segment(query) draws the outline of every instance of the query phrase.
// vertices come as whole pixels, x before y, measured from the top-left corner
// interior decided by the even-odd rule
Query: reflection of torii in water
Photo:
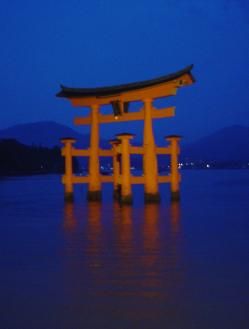
[[[167,207],[157,204],[147,204],[142,207],[133,207],[129,205],[121,206],[116,202],[109,204],[102,204],[98,202],[92,202],[85,205],[84,211],[78,211],[79,203],[66,203],[64,210],[64,228],[66,235],[64,246],[68,261],[76,266],[70,266],[76,276],[83,275],[78,281],[79,286],[73,286],[76,294],[81,290],[83,296],[94,293],[104,297],[109,296],[148,298],[156,297],[161,298],[169,297],[172,292],[172,282],[180,287],[183,273],[182,264],[182,242],[181,225],[180,202],[173,202]],[[87,288],[91,284],[92,290]],[[84,278],[88,278],[86,283]]]
[[[180,176],[178,172],[179,136],[173,135],[166,138],[170,143],[169,147],[156,147],[153,131],[152,119],[157,119],[175,116],[175,108],[171,107],[162,109],[157,109],[152,105],[155,99],[176,95],[178,88],[192,84],[194,79],[191,73],[192,65],[178,72],[155,79],[141,82],[126,84],[117,86],[96,88],[70,88],[63,86],[57,96],[66,98],[70,100],[73,106],[89,107],[92,110],[90,116],[77,118],[73,121],[77,125],[91,125],[90,149],[85,150],[81,150],[73,148],[74,139],[66,138],[61,141],[65,144],[61,154],[65,157],[65,174],[62,181],[65,185],[66,198],[71,199],[73,195],[73,184],[82,183],[88,183],[88,200],[101,200],[101,184],[107,182],[112,182],[114,185],[114,191],[121,184],[121,201],[124,203],[132,203],[131,184],[144,184],[146,202],[158,202],[160,198],[158,191],[158,184],[167,182],[171,184],[171,193],[172,199],[179,199],[179,188]],[[124,122],[136,120],[144,120],[143,147],[132,147],[129,142],[133,135],[125,133],[117,135],[119,143],[114,143],[111,140],[112,150],[104,150],[99,148],[99,124],[104,123]],[[99,169],[99,156],[106,156],[113,157],[114,161],[117,154],[122,154],[121,168],[121,172],[116,171],[112,176],[105,176],[100,174]],[[89,157],[89,175],[84,177],[77,177],[72,174],[72,156],[85,156]],[[130,154],[139,154],[143,155],[143,176],[137,177],[130,176]],[[168,154],[171,158],[171,171],[169,176],[158,176],[157,154]],[[137,112],[129,112],[129,104],[134,101],[142,101],[143,105],[141,109]],[[111,105],[113,108],[113,115],[101,114],[100,109],[102,105]]]

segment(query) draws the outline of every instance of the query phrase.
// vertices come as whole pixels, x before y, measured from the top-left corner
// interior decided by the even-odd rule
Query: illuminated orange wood
[[[89,183],[89,176],[73,176],[73,182],[74,184]]]
[[[62,183],[64,184],[65,188],[65,200],[68,201],[72,201],[73,199],[73,172],[72,153],[72,145],[76,140],[72,138],[65,138],[60,141],[64,144],[64,148],[62,150],[62,155],[64,156],[65,160],[65,174],[63,178],[62,179]]]
[[[142,147],[136,146],[131,146],[130,149],[130,154],[142,154],[144,153],[144,149],[142,145]]]
[[[114,118],[113,114],[109,115],[105,115],[99,114],[98,121],[100,124],[106,123],[123,122],[140,120],[144,120],[144,109],[139,110],[141,111],[128,113],[123,113],[122,115],[115,117]],[[153,119],[158,119],[162,118],[173,117],[175,114],[175,107],[168,107],[170,108],[157,109],[153,108],[151,112],[151,115]],[[74,119],[74,124],[77,125],[90,125],[91,123],[91,117],[89,116],[87,117],[78,117]]]
[[[168,176],[158,176],[158,183],[170,183],[171,182],[171,178],[169,174]]]
[[[167,155],[171,153],[171,149],[168,147],[156,147],[156,154],[160,155],[158,154],[163,155],[163,154]]]
[[[89,183],[90,181],[90,176],[77,176],[73,175],[72,178],[72,183],[75,184]],[[113,180],[114,182],[113,176],[110,176],[100,175],[100,179],[101,183],[113,183]],[[63,176],[62,179],[62,180],[66,179],[64,177],[66,176]]]
[[[119,199],[121,190],[120,192],[121,187],[120,182],[120,157],[118,147],[120,143],[121,142],[117,139],[113,139],[115,140],[111,140],[110,143],[112,145],[113,161],[113,195],[115,199]]]
[[[126,91],[120,93],[116,93],[116,91],[114,95],[101,96],[81,97],[68,97],[71,102],[73,106],[88,106],[93,104],[100,105],[104,105],[109,104],[114,101],[121,100],[119,101],[126,102],[137,101],[146,98],[158,98],[171,96],[176,95],[178,88],[184,86],[189,85],[193,83],[193,79],[188,72],[176,78],[170,81],[159,83],[155,85],[142,88],[136,88]]]
[[[151,114],[152,110],[152,99],[145,99],[144,102],[144,140],[143,138],[144,143],[143,147],[144,149],[143,166],[145,181],[144,189],[145,195],[145,202],[156,202],[160,200],[160,197],[158,191],[158,174],[157,163],[156,148],[154,138],[152,123],[152,118]]]
[[[170,146],[169,146],[171,153],[170,152],[171,157],[170,170],[171,195],[171,199],[174,200],[179,200],[180,198],[180,175],[178,169],[178,155],[180,151],[179,146],[178,144],[181,138],[180,136],[174,135],[170,135],[172,136],[168,136],[165,138],[169,143],[170,141]]]
[[[88,106],[93,104],[100,105],[106,105],[112,102],[116,101],[129,102],[134,101],[138,101],[147,97],[154,98],[158,98],[176,95],[177,89],[179,86],[179,82],[175,82],[163,83],[163,84],[151,87],[141,89],[133,90],[116,95],[111,96],[85,97],[86,98],[78,97],[71,97],[70,100],[73,106],[77,107],[81,107]]]
[[[89,183],[89,176],[80,176],[72,175],[72,183],[74,184],[78,184]],[[131,174],[131,184],[144,184],[145,181],[144,176],[132,176]],[[114,177],[113,175],[111,176],[100,175],[100,179],[102,183],[114,183],[115,178]],[[171,181],[171,176],[169,175],[167,176],[158,176],[158,183],[170,183]],[[65,184],[66,184],[66,180],[67,180],[65,175],[63,175],[62,178],[62,183]],[[122,177],[122,175],[119,175],[119,177],[117,180],[118,183],[121,183]],[[179,180],[180,178],[180,173],[179,175]]]
[[[85,150],[81,149],[77,149],[73,148],[72,151],[72,156],[84,157],[88,157],[90,154],[90,150],[88,149]]]
[[[160,198],[158,191],[158,183],[170,183],[171,187],[171,196],[173,200],[179,199],[180,182],[181,178],[178,170],[179,136],[169,136],[166,138],[171,144],[167,147],[156,147],[153,132],[153,119],[159,119],[171,117],[175,115],[175,107],[156,109],[152,104],[155,99],[176,95],[179,87],[190,85],[194,82],[194,78],[191,73],[192,66],[188,66],[183,70],[164,76],[155,79],[134,83],[108,87],[90,88],[72,88],[61,86],[61,91],[56,95],[59,97],[65,97],[71,102],[73,106],[90,107],[90,116],[77,117],[73,120],[76,125],[91,125],[90,147],[86,150],[79,150],[72,147],[72,141],[67,143],[62,150],[62,154],[65,158],[66,170],[62,180],[65,185],[66,194],[72,194],[73,184],[88,183],[88,196],[89,200],[99,200],[101,196],[101,183],[113,183],[114,191],[119,191],[121,186],[121,201],[128,203],[132,201],[132,195],[131,184],[144,184],[145,197],[145,201],[152,202],[158,202]],[[112,143],[112,149],[106,150],[99,148],[99,124],[121,122],[130,122],[137,120],[144,120],[143,146],[131,146],[129,142],[133,135],[129,134],[119,134],[118,138],[121,144],[116,143],[116,141]],[[89,176],[75,176],[72,172],[72,156],[89,156]],[[130,168],[130,154],[139,154],[143,156],[143,175],[138,177],[131,175]],[[170,155],[171,161],[170,174],[166,176],[160,176],[158,173],[157,154],[166,155]],[[113,161],[113,176],[108,176],[101,175],[99,171],[99,156],[112,157]],[[141,101],[145,104],[138,112],[128,112],[128,102]],[[101,105],[112,105],[114,114],[101,114]]]
[[[113,155],[113,150],[103,149],[99,149],[99,156],[108,157],[112,157]]]
[[[113,183],[114,181],[114,177],[112,176],[101,175],[100,178],[102,183]]]
[[[116,136],[121,142],[120,146],[121,148],[121,199],[122,203],[128,203],[126,204],[132,203],[132,193],[131,184],[130,163],[130,145],[129,140],[133,138],[133,134],[122,133],[124,134],[120,134]]]
[[[131,176],[131,183],[134,184],[144,184],[145,181],[144,176]]]
[[[89,201],[93,201],[100,200],[101,198],[101,183],[99,169],[99,124],[98,120],[99,110],[99,106],[94,104],[91,108],[91,124],[90,147],[89,170],[89,175],[90,177],[88,187],[88,199]]]

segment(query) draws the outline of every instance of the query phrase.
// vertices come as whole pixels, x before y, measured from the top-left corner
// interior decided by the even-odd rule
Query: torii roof
[[[91,88],[75,88],[67,87],[61,84],[61,90],[56,95],[57,97],[72,98],[104,97],[113,96],[123,93],[126,93],[130,91],[140,90],[149,87],[157,86],[158,85],[176,80],[178,80],[187,74],[192,84],[195,80],[191,72],[193,65],[191,65],[179,71],[153,79],[149,80],[132,83],[124,84],[120,85],[103,87]],[[191,83],[189,82],[185,82],[180,80],[178,85],[186,85]]]

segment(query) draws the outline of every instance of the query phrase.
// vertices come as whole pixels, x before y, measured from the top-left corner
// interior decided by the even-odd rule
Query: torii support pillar
[[[152,99],[145,99],[144,102],[144,146],[143,144],[144,149],[143,166],[145,182],[144,183],[144,192],[145,202],[160,202],[160,196],[158,190],[158,177],[157,160],[156,149],[153,131],[152,120]]]
[[[171,136],[166,136],[165,138],[169,143],[170,141],[170,155],[171,159],[170,168],[170,174],[171,194],[171,200],[174,201],[179,201],[180,199],[180,175],[178,169],[178,154],[180,153],[179,144],[181,137],[177,135],[169,135]]]
[[[116,139],[110,140],[110,142],[112,146],[113,156],[113,196],[116,200],[120,199],[121,193],[120,176],[120,156],[118,152],[118,147],[120,144],[120,140]]]
[[[132,202],[132,191],[131,184],[130,163],[130,145],[129,140],[131,140],[134,136],[133,134],[125,133],[121,133],[123,134],[118,134],[117,137],[121,142],[121,197],[120,199],[121,203],[126,204],[131,204]]]
[[[87,199],[90,201],[97,201],[101,200],[101,185],[99,167],[99,122],[98,118],[99,114],[99,107],[98,105],[95,105],[91,106],[91,125],[90,146],[89,169],[89,179],[88,192]]]
[[[72,138],[63,138],[65,139],[61,139],[61,141],[64,145],[64,147],[62,150],[62,155],[64,155],[65,159],[65,174],[63,177],[63,181],[65,188],[65,201],[73,201],[73,171],[72,152],[72,148],[73,150],[72,144],[76,142],[76,140]]]

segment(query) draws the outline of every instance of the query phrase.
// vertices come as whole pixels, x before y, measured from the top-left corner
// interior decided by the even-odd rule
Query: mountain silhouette
[[[195,142],[187,145],[183,145],[182,148],[181,158],[185,160],[198,161],[207,161],[226,162],[230,161],[245,162],[249,161],[249,127],[237,125],[233,125],[219,130],[212,134],[208,136],[201,138]]]
[[[199,162],[203,161],[220,162],[249,162],[249,126],[234,125],[219,130],[212,134],[202,138],[190,144],[181,143],[181,153],[180,157],[181,161],[190,161]],[[81,134],[69,127],[52,121],[44,121],[40,122],[16,125],[6,129],[0,130],[0,139],[14,139],[23,144],[30,146],[39,146],[51,148],[55,146],[61,146],[60,139],[64,137],[74,137],[77,141],[75,146],[79,148],[89,148],[89,134]],[[110,148],[108,141],[104,139],[100,139],[100,146],[103,148]],[[166,161],[159,157],[159,163]],[[142,163],[140,157],[138,162]],[[134,161],[137,162],[133,157]]]
[[[85,148],[89,147],[89,141],[90,139],[89,134],[81,134],[69,127],[52,121],[42,121],[33,123],[21,124],[10,127],[6,129],[0,130],[0,139],[14,139],[18,141],[23,144],[28,145],[41,146],[50,148],[56,146],[62,146],[60,139],[64,137],[70,137],[75,138],[77,142],[75,145],[79,147]],[[107,140],[101,140],[101,144],[105,146],[109,145]]]

